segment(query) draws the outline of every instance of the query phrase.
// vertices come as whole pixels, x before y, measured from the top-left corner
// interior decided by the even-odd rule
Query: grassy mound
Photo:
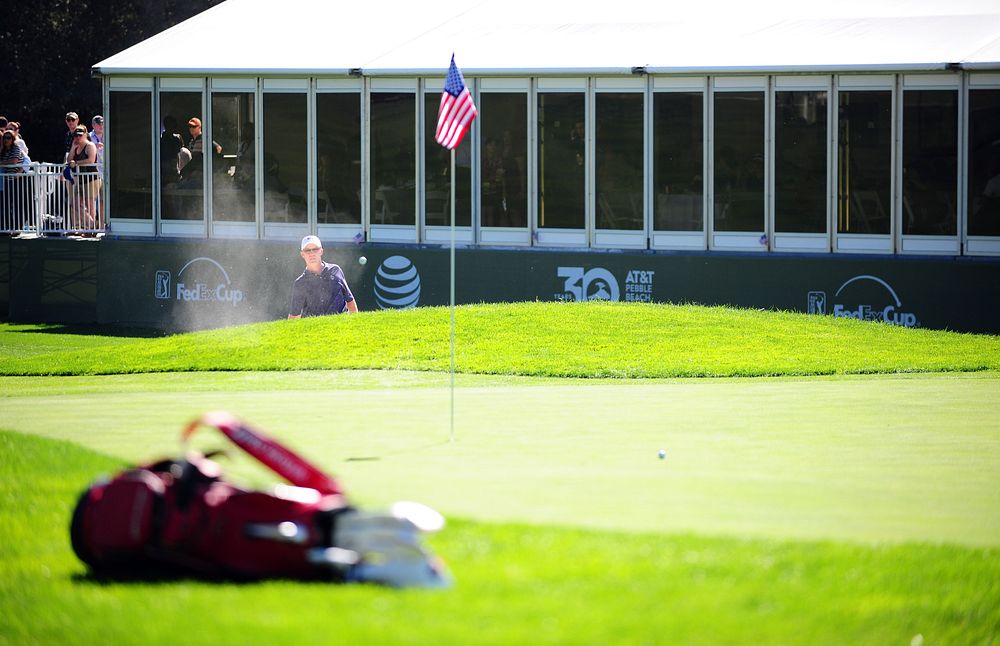
[[[801,375],[1000,370],[1000,337],[925,330],[803,314],[685,305],[592,302],[465,305],[456,309],[456,370],[468,373],[574,377],[626,377],[633,378]],[[450,361],[448,308],[420,308],[415,310],[367,312],[358,315],[271,322],[158,338],[86,337],[86,346],[71,350],[50,342],[33,345],[37,334],[22,326],[0,326],[0,375],[56,375],[191,371],[258,371],[308,369],[369,369],[448,370]]]

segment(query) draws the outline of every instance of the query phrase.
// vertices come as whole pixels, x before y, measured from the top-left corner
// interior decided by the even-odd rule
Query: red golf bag
[[[246,452],[294,485],[278,485],[272,493],[247,490],[226,481],[217,462],[189,450],[183,459],[169,459],[128,469],[108,481],[95,483],[80,497],[71,522],[71,543],[78,557],[100,576],[144,577],[180,574],[233,578],[325,578],[338,581],[370,581],[400,586],[446,586],[449,578],[441,563],[420,546],[419,533],[443,527],[441,515],[418,503],[397,503],[389,513],[362,512],[348,504],[337,482],[295,453],[227,413],[210,413],[188,425],[181,436],[185,442],[201,424],[215,427]]]

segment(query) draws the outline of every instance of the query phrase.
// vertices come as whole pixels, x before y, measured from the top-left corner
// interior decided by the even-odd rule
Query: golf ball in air
[[[661,449],[660,449],[658,453],[658,456],[661,460],[665,458],[666,454],[665,450]]]
[[[359,264],[364,265],[367,263],[367,259],[365,256],[361,256],[358,260]]]

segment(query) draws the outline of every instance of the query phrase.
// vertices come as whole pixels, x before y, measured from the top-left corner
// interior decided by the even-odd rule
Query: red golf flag
[[[477,110],[470,93],[464,82],[463,76],[455,63],[453,54],[440,104],[435,140],[440,144],[450,150],[458,146],[477,114]]]

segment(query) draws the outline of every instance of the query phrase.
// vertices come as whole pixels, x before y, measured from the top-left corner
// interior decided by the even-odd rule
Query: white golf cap
[[[320,240],[317,236],[313,235],[307,235],[301,240],[300,250],[304,250],[308,244],[313,244],[322,249],[322,244]]]

